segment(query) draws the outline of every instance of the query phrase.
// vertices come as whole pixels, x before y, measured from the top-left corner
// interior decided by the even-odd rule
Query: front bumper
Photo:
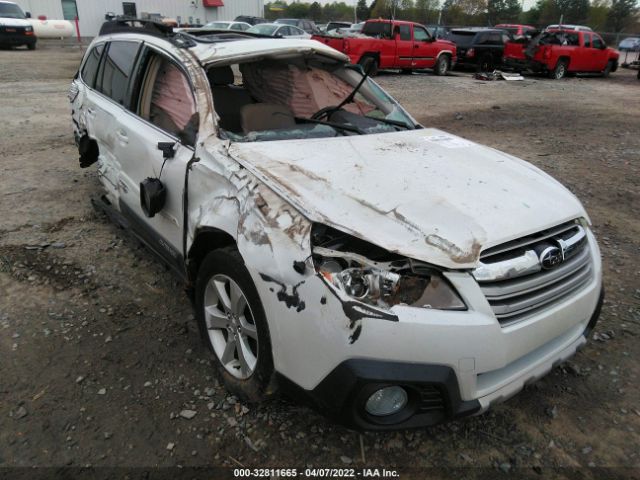
[[[14,33],[8,32],[0,32],[0,45],[20,46],[25,45],[34,45],[37,41],[37,37],[34,35],[26,35],[21,32]]]
[[[492,405],[506,400],[518,392],[526,385],[536,381],[545,375],[553,368],[566,360],[585,344],[599,317],[605,291],[601,290],[596,308],[586,326],[577,325],[577,336],[571,331],[519,360],[510,366],[515,374],[501,388],[476,399],[463,401],[456,371],[448,366],[361,359],[353,359],[342,362],[312,390],[305,390],[279,373],[279,383],[284,392],[299,399],[307,399],[324,414],[345,425],[360,430],[392,430],[424,427],[484,412]],[[402,386],[408,393],[409,400],[406,407],[398,413],[385,417],[375,417],[366,412],[364,406],[368,397],[377,390],[387,386]],[[531,356],[537,356],[537,361],[531,361]]]

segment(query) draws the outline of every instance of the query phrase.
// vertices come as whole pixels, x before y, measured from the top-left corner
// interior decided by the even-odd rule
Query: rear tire
[[[444,76],[448,74],[450,67],[450,60],[448,55],[441,55],[438,59],[434,67],[434,74],[440,76]]]
[[[567,75],[568,63],[566,59],[562,59],[557,62],[556,66],[553,71],[551,71],[549,75],[551,79],[559,80],[563,78]]]
[[[213,353],[217,373],[229,391],[245,402],[256,403],[265,400],[275,392],[274,383],[274,370],[269,332],[265,313],[256,288],[239,252],[233,247],[212,251],[204,259],[199,269],[196,282],[195,297],[196,318],[203,341]]]
[[[360,59],[359,63],[365,72],[369,71],[369,76],[376,76],[378,72],[379,64],[377,58],[370,56],[365,56]]]
[[[477,72],[493,72],[495,68],[493,58],[490,54],[484,54],[479,58],[477,66]]]

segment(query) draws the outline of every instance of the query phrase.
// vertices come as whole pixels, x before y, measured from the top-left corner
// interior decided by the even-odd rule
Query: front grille
[[[445,411],[445,403],[440,389],[431,385],[421,385],[419,388],[419,401],[418,410],[422,412]]]
[[[592,261],[585,230],[576,222],[572,221],[547,230],[488,249],[482,253],[480,258],[481,264],[474,274],[498,321],[504,326],[517,322],[544,308],[548,308],[584,287],[593,277]],[[557,263],[550,261],[543,266],[543,258],[550,249],[556,255]]]

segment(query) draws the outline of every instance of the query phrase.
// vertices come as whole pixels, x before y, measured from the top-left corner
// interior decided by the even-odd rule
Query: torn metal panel
[[[265,58],[284,58],[302,55],[306,56],[319,55],[345,63],[349,63],[349,57],[326,45],[312,40],[292,39],[257,39],[213,44],[199,44],[189,49],[198,59],[204,65],[210,66],[215,65],[221,65],[233,62],[253,61]]]
[[[282,141],[231,144],[228,153],[311,220],[329,225],[393,252],[447,268],[476,268],[482,249],[558,223],[558,211],[562,211],[566,220],[586,215],[574,195],[538,169],[508,155],[435,129],[425,129],[385,134],[313,139],[298,142]]]

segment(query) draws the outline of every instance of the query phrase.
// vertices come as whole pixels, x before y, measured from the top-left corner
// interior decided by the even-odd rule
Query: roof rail
[[[172,37],[174,34],[172,27],[156,21],[154,20],[122,17],[118,17],[113,20],[104,22],[99,32],[99,35],[105,35],[115,33],[143,33],[155,36],[164,37]]]

